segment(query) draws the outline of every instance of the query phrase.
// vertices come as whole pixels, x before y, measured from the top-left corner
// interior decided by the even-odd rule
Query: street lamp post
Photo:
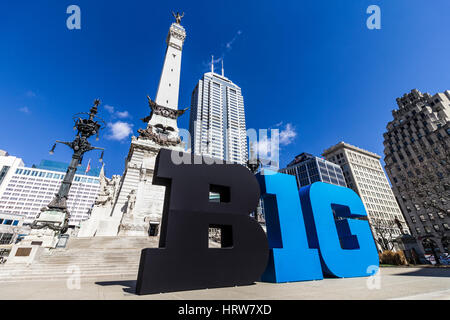
[[[246,164],[247,168],[255,175],[256,175],[262,164],[262,163],[259,158],[258,154],[255,149],[256,149],[254,144],[251,144],[250,149],[250,155],[248,160]],[[258,205],[255,212],[254,212],[250,215],[254,215],[254,219],[258,222],[263,223],[265,223],[262,212],[262,199],[260,198]]]
[[[83,155],[87,152],[95,149],[100,150],[104,148],[92,147],[88,140],[91,136],[96,135],[98,141],[99,130],[104,128],[104,121],[96,116],[100,102],[97,98],[89,113],[79,113],[72,116],[75,122],[74,129],[78,131],[75,139],[71,142],[56,141],[49,154],[53,154],[57,143],[65,144],[70,147],[73,151],[72,159],[63,180],[58,192],[50,203],[42,209],[40,214],[30,227],[33,229],[39,229],[48,228],[60,234],[64,234],[68,230],[69,214],[67,204],[68,195],[78,166],[82,163]],[[100,160],[102,162],[103,155],[103,151]]]

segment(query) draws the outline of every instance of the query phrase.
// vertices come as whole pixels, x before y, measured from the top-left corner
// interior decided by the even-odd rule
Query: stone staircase
[[[93,238],[70,238],[65,249],[55,249],[43,252],[31,265],[21,264],[6,264],[0,265],[0,282],[24,281],[37,280],[66,280],[75,275],[79,274],[81,279],[91,278],[112,277],[119,280],[131,280],[137,278],[141,250],[144,248],[158,247],[159,239],[156,237],[97,237]]]

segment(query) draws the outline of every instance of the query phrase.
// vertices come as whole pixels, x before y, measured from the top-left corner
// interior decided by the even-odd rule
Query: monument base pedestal
[[[58,234],[56,231],[46,228],[41,229],[33,229],[28,236],[24,237],[20,244],[23,245],[38,245],[42,247],[51,249],[55,248],[59,239]]]
[[[126,215],[123,218],[120,225],[120,229],[118,235],[119,236],[132,236],[136,237],[141,236],[148,236],[148,225],[142,217],[141,219]]]
[[[92,210],[90,218],[86,221],[82,222],[80,230],[77,237],[83,238],[109,236],[117,236],[119,228],[120,222],[120,217],[111,217],[110,215],[112,207],[110,205],[106,206],[95,206]]]
[[[58,242],[59,238],[57,232],[47,228],[41,229],[32,229],[31,233],[27,236],[20,242],[12,247],[11,251],[7,260],[7,264],[31,264],[43,251],[55,248]]]

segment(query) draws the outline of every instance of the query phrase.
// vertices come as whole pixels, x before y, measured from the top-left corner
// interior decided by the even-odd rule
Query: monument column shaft
[[[174,22],[170,28],[167,40],[167,46],[164,63],[156,96],[155,102],[159,105],[171,108],[177,110],[178,106],[179,87],[181,67],[182,49],[186,34],[184,28],[180,25]]]

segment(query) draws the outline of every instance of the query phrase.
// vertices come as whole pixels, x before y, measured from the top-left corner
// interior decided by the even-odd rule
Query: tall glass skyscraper
[[[205,155],[241,164],[246,164],[248,157],[244,104],[241,92],[241,88],[235,84],[223,75],[223,67],[221,75],[215,73],[213,66],[211,72],[205,73],[192,92],[190,120],[191,148],[191,152],[197,155]]]

